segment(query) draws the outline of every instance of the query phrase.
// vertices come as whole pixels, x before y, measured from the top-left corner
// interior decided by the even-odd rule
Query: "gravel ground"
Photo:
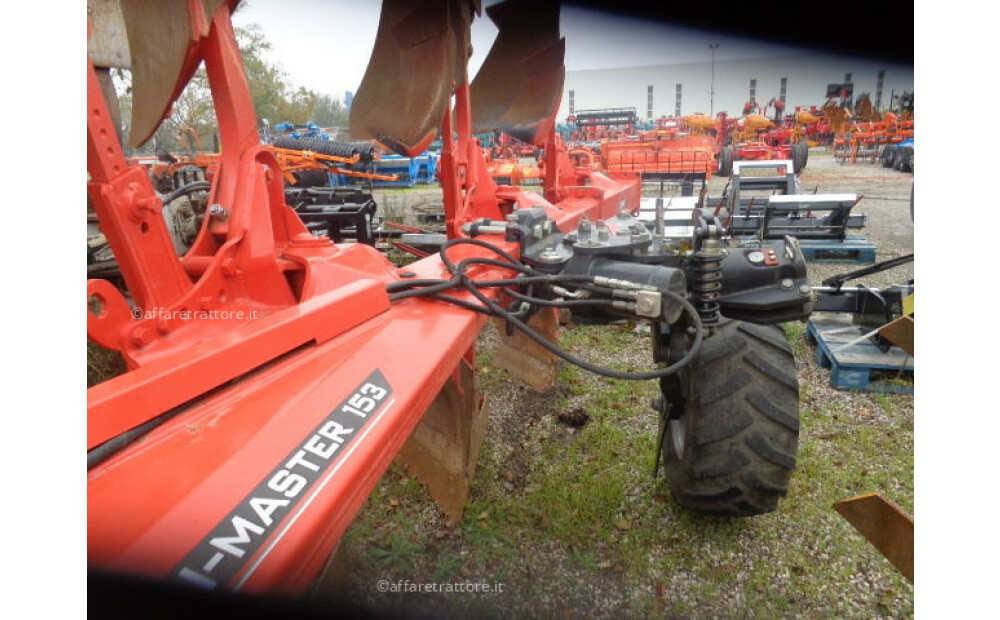
[[[661,480],[651,478],[657,424],[646,403],[658,390],[653,382],[631,383],[604,379],[570,368],[561,369],[556,390],[540,394],[520,385],[489,363],[499,338],[491,325],[480,338],[477,359],[482,389],[489,395],[491,418],[465,515],[456,527],[448,527],[421,485],[394,466],[382,480],[342,541],[339,564],[345,568],[316,587],[315,602],[339,594],[371,608],[405,616],[564,617],[788,617],[843,618],[912,617],[914,589],[830,507],[835,500],[877,490],[913,513],[913,400],[911,396],[847,393],[829,388],[829,371],[818,367],[799,323],[785,326],[796,355],[802,405],[802,424],[797,469],[790,492],[775,513],[741,521],[701,517],[677,508]],[[871,165],[839,166],[826,151],[814,148],[800,181],[803,189],[866,195],[856,209],[869,215],[865,236],[877,242],[879,260],[911,253],[913,233],[908,203],[913,176]],[[648,337],[629,323],[600,328],[571,326],[561,332],[562,345],[578,354],[622,370],[648,366]],[[503,585],[503,592],[402,594],[379,592],[379,580],[425,584],[471,582]],[[379,203],[400,211],[436,199],[432,190],[381,195]],[[912,278],[912,264],[863,281],[880,287]],[[832,265],[809,265],[813,282],[854,266]],[[710,193],[720,193],[725,180],[712,179]]]

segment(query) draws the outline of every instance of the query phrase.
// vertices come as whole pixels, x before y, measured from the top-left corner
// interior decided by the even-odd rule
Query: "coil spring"
[[[720,306],[717,300],[722,288],[721,251],[700,250],[693,255],[692,263],[692,277],[694,304],[698,311],[703,324],[708,327],[717,324],[720,319]]]

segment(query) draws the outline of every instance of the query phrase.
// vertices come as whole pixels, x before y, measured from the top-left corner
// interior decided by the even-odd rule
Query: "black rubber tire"
[[[911,222],[914,222],[914,186],[915,185],[911,184],[910,208],[911,218]]]
[[[799,431],[799,395],[794,356],[781,328],[723,319],[714,335],[705,340],[701,354],[691,370],[681,375],[681,389],[685,402],[683,421],[668,423],[661,451],[667,483],[676,501],[685,508],[702,513],[721,516],[745,517],[767,513],[776,509],[779,499],[787,494],[795,462]],[[675,445],[679,437],[683,438],[683,445]]]
[[[897,171],[903,172],[904,157],[901,149],[897,148],[894,153],[893,168]]]
[[[793,165],[795,174],[799,174],[805,167],[804,161],[805,157],[803,153],[802,145],[798,144],[793,144],[791,147]]]
[[[899,170],[902,172],[911,172],[911,163],[914,149],[911,147],[904,147],[900,149],[898,157],[900,161]]]
[[[882,151],[880,155],[882,166],[886,168],[890,168],[893,167],[893,156],[895,148],[894,145],[889,144],[884,146]]]
[[[809,155],[809,145],[805,141],[798,143],[802,145],[803,154],[803,158],[802,169],[805,169],[808,163]]]
[[[727,177],[731,176],[733,168],[733,152],[731,147],[727,146],[720,150],[718,161],[718,174],[723,177]]]

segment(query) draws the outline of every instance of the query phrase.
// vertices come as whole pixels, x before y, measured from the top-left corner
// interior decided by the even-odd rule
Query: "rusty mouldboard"
[[[96,67],[112,67],[131,68],[131,62],[128,43],[123,16],[118,0],[87,0],[87,12],[91,30],[88,45],[88,54]]]

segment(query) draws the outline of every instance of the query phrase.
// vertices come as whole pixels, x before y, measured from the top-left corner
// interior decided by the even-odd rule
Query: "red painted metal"
[[[88,61],[88,187],[104,230],[140,310],[138,319],[125,314],[128,303],[106,284],[88,282],[88,293],[108,302],[88,317],[88,338],[122,351],[130,371],[88,390],[88,449],[167,413],[160,426],[88,471],[88,561],[91,567],[163,578],[275,469],[356,386],[378,369],[393,391],[318,483],[273,526],[236,576],[217,585],[257,592],[299,593],[315,578],[353,517],[461,359],[472,360],[472,347],[485,319],[482,315],[430,300],[409,299],[390,305],[385,285],[400,279],[400,271],[372,248],[361,244],[340,246],[310,233],[284,201],[282,178],[274,153],[259,144],[251,100],[230,20],[230,5],[221,5],[205,37],[192,43],[204,59],[220,127],[221,153],[209,200],[224,209],[222,217],[207,218],[193,247],[181,260],[173,253],[146,171],[125,161],[109,122],[92,67]],[[638,178],[624,174],[620,180],[573,167],[559,138],[553,132],[545,148],[546,197],[495,184],[489,177],[478,142],[471,135],[467,80],[455,88],[456,108],[442,118],[445,139],[440,168],[449,237],[460,237],[463,224],[479,218],[502,219],[516,204],[542,206],[564,231],[585,216],[608,220],[622,207],[634,212],[639,202]],[[405,267],[421,279],[448,275],[436,254]],[[470,275],[489,279],[510,276],[508,269],[478,265]],[[454,258],[489,255],[482,247],[457,246]],[[494,235],[487,239],[517,256],[518,246]]]

